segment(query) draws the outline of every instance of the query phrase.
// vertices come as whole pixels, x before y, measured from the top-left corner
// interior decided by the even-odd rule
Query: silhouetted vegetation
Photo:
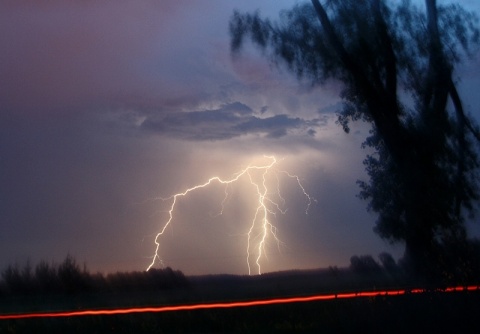
[[[338,123],[349,133],[349,122],[361,120],[371,124],[371,136],[363,143],[375,151],[363,161],[370,181],[358,181],[361,190],[359,197],[368,201],[368,208],[378,214],[375,232],[391,242],[403,242],[405,246],[404,264],[409,270],[428,279],[436,280],[452,263],[448,252],[454,249],[456,256],[463,256],[470,251],[460,249],[468,244],[464,224],[466,218],[473,214],[479,198],[478,151],[474,145],[480,143],[480,133],[474,121],[465,111],[454,79],[454,69],[463,57],[477,49],[480,37],[477,16],[456,4],[437,5],[435,0],[425,0],[425,9],[420,9],[410,1],[392,2],[377,0],[330,0],[323,5],[319,0],[312,0],[312,4],[300,4],[282,13],[280,23],[261,18],[259,13],[247,14],[234,13],[230,22],[231,46],[233,52],[239,52],[247,38],[260,47],[266,56],[314,85],[322,84],[329,80],[342,84],[343,110],[339,111]]]
[[[480,240],[476,239],[467,239],[466,242],[443,245],[441,250],[437,250],[437,261],[427,264],[426,272],[430,273],[430,277],[420,276],[412,273],[409,262],[402,258],[398,262],[388,253],[384,252],[378,255],[379,263],[371,255],[351,256],[349,269],[354,273],[365,276],[372,275],[386,275],[392,278],[401,278],[400,282],[419,285],[427,284],[435,286],[475,284],[480,281]]]
[[[55,294],[78,295],[86,293],[113,292],[151,291],[166,290],[187,285],[187,280],[182,272],[173,270],[169,268],[138,272],[120,272],[104,275],[99,273],[93,274],[89,273],[85,265],[81,267],[72,256],[67,256],[63,262],[58,265],[44,261],[39,262],[33,270],[29,262],[22,268],[17,264],[8,266],[1,272],[0,291],[1,295],[48,295]]]
[[[419,282],[407,275],[405,270],[387,253],[381,253],[377,262],[371,255],[352,256],[350,268],[331,267],[326,269],[283,271],[254,276],[214,275],[185,277],[181,272],[170,269],[153,269],[147,272],[116,273],[107,275],[91,274],[70,256],[58,265],[42,261],[33,268],[29,262],[22,269],[18,265],[8,266],[2,273],[0,300],[0,314],[33,311],[115,308],[138,306],[170,305],[180,303],[217,302],[333,293],[418,287]],[[102,316],[90,316],[44,319],[0,320],[0,333],[102,333],[106,332],[125,333],[192,332],[280,332],[301,331],[331,333],[354,332],[358,331],[379,333],[430,332],[450,332],[477,333],[480,329],[477,316],[480,311],[480,291],[462,292],[443,294],[432,287],[431,292],[424,294],[408,294],[401,296],[383,296],[355,299],[338,299],[315,302],[240,308]],[[471,246],[476,254],[480,254],[480,242],[474,241]],[[478,284],[480,279],[475,280],[468,283]]]
[[[349,268],[330,267],[325,269],[295,270],[267,273],[253,276],[224,275],[186,276],[180,271],[175,271],[170,268],[160,269],[152,269],[148,271],[120,272],[104,275],[100,273],[91,274],[84,265],[80,266],[73,257],[67,256],[62,263],[57,264],[41,261],[33,268],[29,261],[22,268],[17,264],[8,266],[1,272],[0,289],[0,296],[8,297],[22,296],[31,297],[40,296],[104,296],[115,296],[122,300],[123,296],[135,297],[137,301],[149,296],[157,298],[168,296],[170,300],[211,300],[257,298],[284,295],[297,295],[346,290],[360,291],[375,287],[390,288],[414,286],[434,286],[459,285],[478,284],[480,280],[480,241],[475,239],[469,242],[467,247],[460,249],[450,249],[442,259],[444,273],[434,282],[412,275],[402,259],[397,262],[389,253],[380,253],[377,261],[370,255],[352,255]],[[458,256],[458,252],[468,252],[467,255]]]
[[[368,255],[365,255],[361,256],[352,256],[350,260],[350,268],[353,272],[363,274],[368,274],[377,273],[381,271],[381,268],[379,264],[374,260],[372,256]]]

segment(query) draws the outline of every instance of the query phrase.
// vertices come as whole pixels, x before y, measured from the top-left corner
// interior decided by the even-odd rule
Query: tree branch
[[[368,106],[372,118],[375,124],[377,130],[381,135],[395,160],[401,163],[405,154],[405,138],[398,119],[399,110],[396,100],[396,94],[389,96],[385,96],[383,86],[381,91],[376,90],[361,67],[357,63],[354,59],[347,51],[341,42],[324,8],[318,0],[311,0],[321,24],[326,34],[328,40],[344,65],[346,70],[353,77],[353,87],[364,99]]]
[[[345,66],[348,72],[352,73],[354,77],[358,77],[361,74],[358,67],[345,49],[335,31],[323,7],[318,0],[311,0],[323,28],[324,28],[328,38],[328,40],[338,55],[340,59]]]
[[[427,27],[430,37],[430,52],[428,74],[426,85],[430,87],[431,98],[427,96],[426,102],[430,102],[433,97],[432,108],[433,112],[444,110],[447,103],[448,95],[448,87],[446,84],[451,76],[450,66],[446,63],[438,28],[438,14],[436,4],[436,0],[426,0],[427,16]],[[424,105],[428,108],[429,103]]]
[[[452,99],[457,116],[457,118],[461,124],[462,124],[471,132],[478,142],[480,142],[480,134],[477,129],[475,129],[470,120],[465,114],[461,100],[455,85],[451,77],[450,76],[449,85],[449,92]]]
[[[395,54],[393,49],[392,40],[390,35],[388,31],[387,25],[381,13],[381,4],[380,0],[374,0],[374,13],[377,27],[380,39],[384,48],[385,65],[386,75],[386,89],[387,93],[391,96],[396,96],[397,88],[397,62]]]

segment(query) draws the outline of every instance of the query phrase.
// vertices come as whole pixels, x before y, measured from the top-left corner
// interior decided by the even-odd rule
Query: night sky
[[[177,0],[33,1],[0,1],[0,269],[11,263],[36,263],[41,260],[61,262],[68,253],[93,271],[109,272],[147,269],[155,250],[154,238],[168,218],[169,202],[160,200],[217,176],[228,179],[247,166],[266,162],[264,155],[274,155],[281,160],[276,167],[298,176],[307,193],[317,199],[305,214],[306,200],[294,179],[280,175],[278,183],[287,211],[274,217],[279,245],[271,237],[264,248],[269,259],[262,259],[262,272],[347,265],[351,256],[389,252],[397,259],[402,253],[402,245],[392,246],[373,233],[375,214],[366,212],[366,203],[357,198],[356,179],[366,179],[362,161],[367,151],[359,148],[370,130],[367,124],[353,124],[351,134],[346,134],[335,122],[340,105],[338,83],[312,88],[308,82],[300,82],[286,71],[275,67],[256,50],[248,46],[240,55],[233,57],[230,52],[228,23],[234,9],[251,12],[257,9],[265,16],[277,18],[280,10],[291,7],[296,1],[197,1]],[[187,274],[225,273],[246,274],[246,233],[255,210],[250,184],[245,182],[230,186],[223,216],[218,214],[225,196],[219,185],[203,189],[179,200],[172,223],[161,238],[160,254],[164,264]],[[460,89],[468,112],[478,118],[478,88],[480,84],[480,56],[459,67]],[[475,0],[456,1],[480,13],[480,4]],[[468,223],[469,231],[479,234],[480,226]]]

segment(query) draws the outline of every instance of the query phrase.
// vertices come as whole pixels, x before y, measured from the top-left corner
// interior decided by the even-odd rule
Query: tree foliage
[[[369,181],[358,181],[360,188],[359,197],[368,201],[368,208],[379,215],[374,229],[381,237],[393,242],[405,242],[406,248],[405,254],[417,271],[435,258],[445,244],[465,241],[465,219],[474,213],[475,203],[479,199],[478,170],[479,164],[475,142],[480,142],[480,135],[476,126],[464,109],[454,78],[454,68],[463,58],[476,52],[480,38],[477,16],[456,4],[440,6],[433,0],[426,0],[424,9],[414,5],[408,0],[393,3],[379,0],[330,0],[322,4],[317,0],[312,0],[311,4],[305,3],[283,12],[278,23],[261,18],[259,13],[248,14],[234,13],[230,21],[231,49],[238,54],[247,38],[257,45],[275,64],[285,66],[299,77],[316,85],[332,80],[342,84],[343,109],[339,112],[338,123],[349,133],[349,122],[362,120],[371,124],[371,133],[363,145],[373,148],[374,153],[367,156],[364,162]]]
[[[361,274],[368,274],[379,273],[381,270],[381,266],[374,260],[372,256],[368,255],[356,256],[357,255],[350,257],[350,268],[353,272]]]
[[[68,255],[60,264],[50,263],[43,261],[39,262],[33,270],[29,262],[22,268],[17,264],[7,266],[0,274],[0,297],[4,293],[12,295],[42,295],[55,294],[76,295],[88,292],[104,292],[159,291],[188,286],[187,279],[181,271],[175,271],[168,267],[164,269],[153,269],[147,272],[122,272],[112,273],[105,276],[101,273],[91,274],[84,265],[82,269],[73,256]]]

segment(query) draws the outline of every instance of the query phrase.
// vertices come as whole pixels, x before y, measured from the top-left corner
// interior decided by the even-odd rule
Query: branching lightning
[[[250,165],[238,172],[234,174],[232,178],[224,180],[217,176],[212,177],[202,184],[199,184],[166,198],[159,198],[163,201],[171,201],[168,213],[168,219],[163,225],[162,229],[155,235],[155,252],[151,262],[146,271],[150,270],[154,266],[157,261],[163,263],[159,253],[160,243],[160,239],[174,219],[174,213],[175,207],[180,198],[185,197],[194,191],[207,187],[213,183],[216,182],[225,186],[225,195],[221,203],[221,210],[219,216],[223,213],[224,206],[229,196],[228,187],[234,183],[245,179],[253,186],[253,192],[256,197],[256,206],[246,237],[246,259],[249,276],[251,273],[251,259],[253,256],[258,274],[261,274],[261,259],[267,256],[265,249],[268,237],[272,237],[279,247],[281,241],[277,236],[277,229],[270,218],[278,212],[283,214],[287,211],[283,208],[285,201],[280,192],[280,181],[279,174],[283,174],[290,178],[295,179],[307,202],[305,213],[308,214],[309,206],[316,200],[307,193],[298,176],[293,175],[286,171],[277,170],[275,167],[278,163],[277,159],[273,156],[265,156],[269,163],[254,165]],[[276,186],[271,193],[267,178],[270,174],[274,174],[276,181]]]

